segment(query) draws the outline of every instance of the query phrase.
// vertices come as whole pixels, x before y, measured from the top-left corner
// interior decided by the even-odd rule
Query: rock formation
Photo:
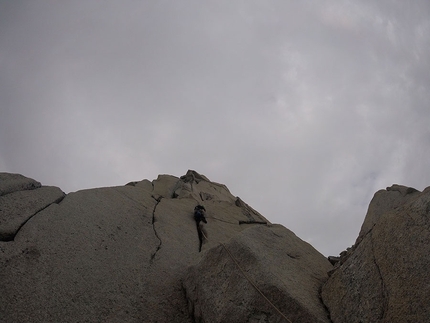
[[[0,322],[191,322],[425,322],[422,318],[429,317],[429,235],[430,189],[420,192],[399,185],[375,194],[356,244],[338,258],[331,257],[335,267],[322,255],[283,226],[273,224],[239,198],[232,195],[225,185],[219,184],[194,171],[189,171],[183,177],[160,175],[156,180],[131,182],[124,186],[92,189],[65,194],[59,188],[43,186],[37,181],[15,174],[0,173]],[[207,222],[204,226],[204,241],[201,253],[193,212],[197,203],[205,206]]]
[[[322,290],[322,297],[331,315],[331,320],[335,323],[348,322],[352,323],[365,322],[428,322],[430,317],[430,276],[429,272],[430,264],[430,186],[421,193],[414,189],[398,185],[394,185],[384,190],[378,191],[373,198],[369,206],[368,212],[355,245],[347,251],[342,253],[339,261]]]
[[[263,226],[259,225],[243,231],[228,241],[210,249],[197,264],[188,269],[183,285],[187,296],[190,312],[196,322],[289,322],[287,321],[317,323],[330,322],[326,311],[319,297],[319,290],[322,284],[327,278],[327,271],[331,269],[331,264],[311,246],[297,238],[292,232],[280,225]]]

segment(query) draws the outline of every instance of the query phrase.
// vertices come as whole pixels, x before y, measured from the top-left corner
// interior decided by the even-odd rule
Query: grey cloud
[[[284,224],[325,254],[336,254],[354,242],[372,195],[377,190],[396,183],[423,188],[429,184],[429,97],[430,6],[427,2],[379,1],[342,2],[334,1],[179,1],[75,1],[66,3],[3,1],[0,6],[0,166],[3,171],[17,172],[69,191],[97,186],[118,185],[164,173],[180,176],[189,168],[195,169],[215,181],[224,183],[237,195],[273,221]]]

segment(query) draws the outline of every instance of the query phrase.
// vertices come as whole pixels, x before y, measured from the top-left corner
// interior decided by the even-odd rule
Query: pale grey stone
[[[5,241],[13,240],[16,234],[23,224],[27,222],[34,215],[53,203],[58,203],[64,198],[65,194],[57,187],[44,186],[36,189],[30,190],[16,191],[0,197],[0,240]]]
[[[0,322],[125,322],[170,322],[174,323],[219,322],[281,322],[282,317],[262,297],[243,275],[224,248],[224,244],[250,278],[281,312],[293,322],[329,322],[326,308],[320,300],[320,289],[326,280],[322,295],[333,322],[423,322],[429,315],[429,240],[430,188],[421,193],[411,188],[395,185],[375,195],[356,245],[344,252],[334,269],[327,259],[284,227],[272,224],[258,212],[239,198],[232,195],[225,185],[212,182],[205,176],[190,170],[183,176],[159,175],[157,179],[132,182],[124,186],[83,190],[65,195],[59,188],[40,186],[39,182],[14,174],[0,174],[0,188],[4,194],[0,199],[0,233],[5,241],[0,241]],[[203,224],[204,239],[201,251],[193,210],[198,203],[205,207],[207,224]]]
[[[371,220],[372,226],[363,231],[355,246],[348,252],[348,256],[338,268],[334,271],[322,290],[323,300],[330,312],[331,318],[334,323],[383,322],[389,323],[416,322],[426,322],[430,316],[430,277],[429,273],[430,259],[430,187],[421,193],[410,190],[410,193],[402,194],[397,190],[376,193],[369,208],[374,212]]]
[[[330,322],[327,312],[319,296],[319,290],[328,277],[327,273],[332,267],[328,260],[310,245],[297,237],[291,231],[280,225],[253,226],[235,236],[231,240],[208,251],[199,263],[189,268],[183,283],[189,304],[189,310],[195,322],[285,322],[285,317],[292,322],[314,323],[321,322]]]
[[[19,174],[15,174],[0,172],[0,196],[1,196],[18,191],[26,190],[30,190],[41,187],[41,183],[34,180],[35,179],[28,178],[24,176]]]

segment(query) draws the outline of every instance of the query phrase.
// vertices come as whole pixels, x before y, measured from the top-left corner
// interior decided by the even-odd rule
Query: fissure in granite
[[[380,268],[377,262],[375,253],[373,237],[373,233],[371,231],[370,233],[370,240],[372,256],[373,258],[373,262],[380,278],[381,287],[382,301],[382,310],[381,314],[379,318],[381,320],[385,317],[388,306],[388,295],[385,283],[384,282],[382,273]]]
[[[67,195],[64,195],[53,202],[43,207],[37,211],[22,223],[13,235],[7,237],[0,240],[1,241],[5,241],[5,242],[14,240],[16,236],[19,232],[28,222],[31,219],[49,207],[54,204],[60,204],[61,202]]]
[[[327,318],[329,321],[329,322],[333,323],[331,316],[330,310],[326,304],[324,302],[322,295],[323,284],[321,284],[318,291],[318,295],[320,302],[325,310],[327,314]]]
[[[152,227],[155,235],[159,242],[159,243],[156,248],[156,249],[151,256],[150,262],[151,264],[154,260],[157,253],[160,249],[162,244],[162,241],[160,237],[157,232],[155,225],[155,215],[156,209],[158,205],[161,201],[163,197],[161,196],[157,197],[151,196],[156,200],[156,205],[155,203],[154,208],[152,214]]]

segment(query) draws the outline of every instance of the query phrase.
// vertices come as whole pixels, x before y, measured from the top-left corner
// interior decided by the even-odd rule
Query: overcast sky
[[[188,169],[194,169],[214,181],[226,184],[233,194],[240,197],[274,223],[281,223],[326,255],[336,255],[354,243],[373,195],[378,190],[397,183],[423,190],[430,182],[430,1],[286,1],[232,1],[190,1],[80,0],[69,1],[27,0],[0,0],[0,171],[19,173],[68,192],[87,188],[119,185],[143,179],[154,180],[158,174],[184,175]]]

